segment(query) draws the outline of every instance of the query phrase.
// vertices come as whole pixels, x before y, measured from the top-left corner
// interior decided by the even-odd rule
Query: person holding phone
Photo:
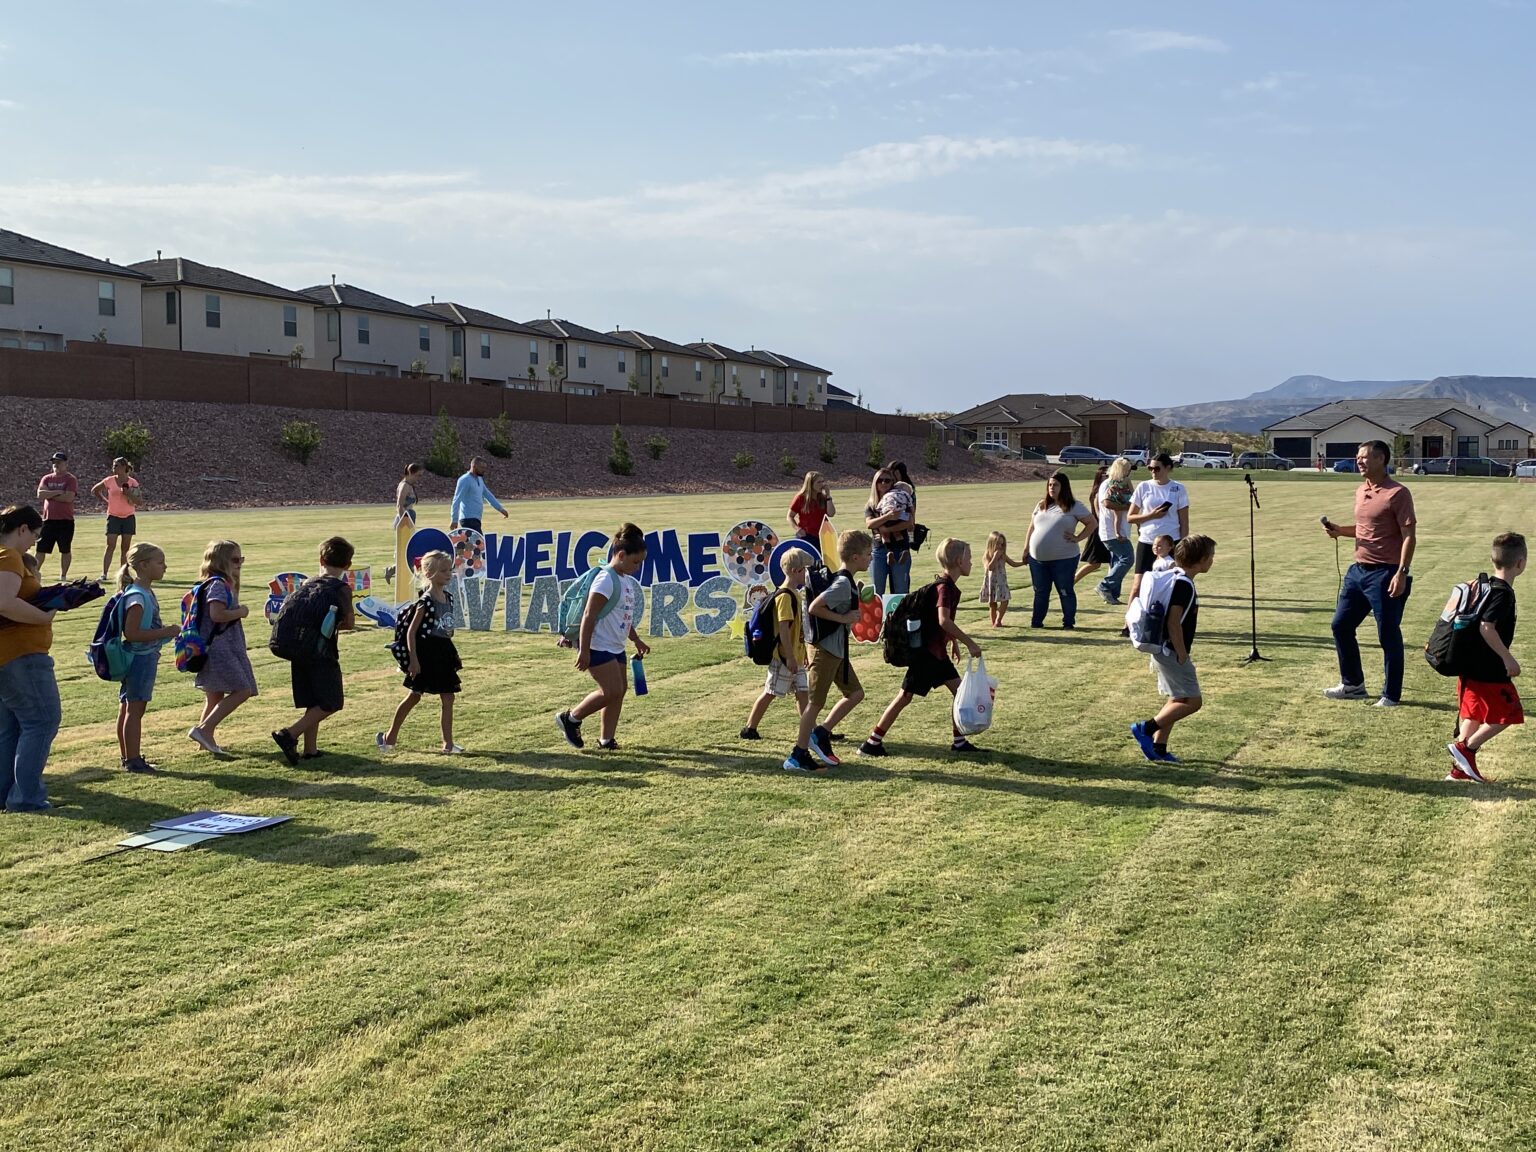
[[[1189,502],[1187,488],[1171,478],[1172,459],[1167,452],[1159,452],[1149,462],[1150,479],[1141,481],[1133,491],[1127,521],[1137,529],[1133,582],[1129,598],[1135,600],[1143,574],[1151,570],[1155,559],[1153,543],[1159,535],[1169,535],[1175,543],[1187,536],[1189,530],[1188,515]]]

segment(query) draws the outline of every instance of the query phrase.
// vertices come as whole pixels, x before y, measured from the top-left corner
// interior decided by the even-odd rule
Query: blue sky
[[[1153,406],[1243,395],[1296,373],[1391,378],[1457,373],[1536,374],[1529,336],[1535,11],[1526,0],[1317,3],[884,3],[452,5],[185,0],[110,5],[54,0],[10,8],[0,28],[0,225],[124,262],[165,251],[297,286],[337,278],[413,302],[453,298],[521,320],[551,312],[591,326],[776,349],[833,369],[835,381],[883,409],[955,409],[1009,390],[1081,391]]]

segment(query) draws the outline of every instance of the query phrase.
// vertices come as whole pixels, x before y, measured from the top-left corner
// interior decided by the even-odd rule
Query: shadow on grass
[[[207,841],[197,847],[224,855],[269,863],[329,868],[364,866],[373,867],[412,862],[420,859],[420,854],[412,848],[377,844],[375,834],[367,832],[337,832],[318,826],[291,822],[274,828]]]
[[[1411,776],[1394,773],[1375,773],[1341,769],[1323,769],[1276,767],[1255,768],[1246,766],[1243,772],[1257,779],[1269,781],[1269,786],[1294,787],[1316,786],[1320,782],[1341,788],[1367,788],[1387,790],[1409,795],[1436,797],[1464,795],[1472,799],[1536,799],[1536,789],[1517,785],[1502,785],[1495,781],[1487,786],[1470,786],[1466,783],[1447,781],[1427,769],[1424,776]],[[1448,756],[1437,770],[1448,770],[1451,763]]]

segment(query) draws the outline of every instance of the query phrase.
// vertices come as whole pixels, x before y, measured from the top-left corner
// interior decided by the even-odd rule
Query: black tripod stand
[[[1250,511],[1250,608],[1252,648],[1250,654],[1242,659],[1240,663],[1249,664],[1261,661],[1268,662],[1269,658],[1264,657],[1260,654],[1257,643],[1256,604],[1256,561],[1255,512],[1260,506],[1256,488],[1249,474],[1245,473],[1244,480],[1248,490]]]

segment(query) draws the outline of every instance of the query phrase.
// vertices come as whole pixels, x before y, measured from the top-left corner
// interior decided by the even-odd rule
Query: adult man
[[[1344,579],[1332,625],[1342,682],[1323,693],[1332,700],[1367,699],[1356,629],[1367,615],[1375,615],[1384,662],[1384,686],[1376,707],[1394,707],[1400,704],[1404,667],[1401,621],[1411,585],[1410,566],[1416,543],[1416,521],[1411,493],[1387,475],[1391,447],[1379,440],[1360,444],[1355,459],[1356,469],[1365,479],[1356,492],[1354,524],[1336,525],[1324,519],[1324,527],[1330,538],[1348,537],[1356,540],[1354,561]]]
[[[43,522],[35,548],[40,568],[43,559],[57,548],[60,558],[60,580],[67,579],[72,559],[72,543],[75,526],[75,506],[78,496],[78,480],[67,468],[68,455],[60,449],[50,457],[50,472],[40,479],[36,494],[43,507]]]
[[[489,489],[484,479],[485,467],[484,461],[477,456],[471,459],[468,469],[457,481],[450,510],[450,528],[464,527],[483,532],[482,523],[484,505],[488,502],[505,518],[509,515]]]
[[[1176,543],[1189,533],[1188,515],[1189,501],[1187,490],[1182,484],[1171,479],[1172,458],[1167,452],[1160,452],[1148,462],[1151,479],[1139,482],[1133,492],[1127,520],[1137,528],[1133,583],[1130,594],[1132,601],[1136,598],[1143,575],[1152,570],[1155,558],[1152,545],[1159,535],[1168,535]]]

